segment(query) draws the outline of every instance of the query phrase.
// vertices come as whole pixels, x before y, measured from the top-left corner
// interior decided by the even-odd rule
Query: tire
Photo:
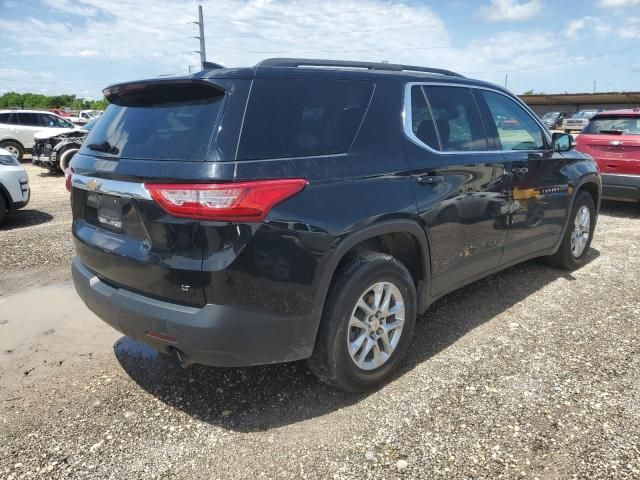
[[[63,148],[61,152],[58,153],[59,162],[57,168],[63,173],[69,165],[71,160],[75,154],[79,150],[79,146],[74,145],[70,145]]]
[[[0,225],[2,225],[8,214],[8,205],[4,196],[1,191],[0,194]]]
[[[572,207],[568,226],[561,243],[560,247],[556,253],[546,258],[547,263],[554,267],[569,270],[574,270],[580,267],[585,263],[585,259],[590,247],[596,222],[594,202],[592,196],[588,193],[583,191],[578,193]],[[584,220],[584,208],[589,214],[588,222]],[[584,228],[588,224],[589,231],[585,234]],[[579,233],[582,240],[576,238]],[[582,249],[575,247],[579,247],[582,242]],[[579,213],[582,215],[578,218]]]
[[[9,151],[17,157],[18,161],[22,161],[24,154],[24,150],[22,146],[17,142],[9,140],[0,142],[0,147]]]
[[[398,368],[410,345],[416,320],[416,291],[412,277],[404,265],[390,255],[365,251],[355,256],[345,263],[336,273],[328,294],[313,353],[308,362],[310,369],[324,382],[338,389],[350,392],[361,392],[375,389],[388,380]],[[388,308],[372,309],[367,314],[363,308],[357,305],[362,297],[370,305],[375,305],[375,297],[372,286],[382,286],[382,304],[389,297]],[[353,357],[349,350],[348,342],[352,341],[355,346],[364,337],[356,351]],[[349,324],[353,318],[359,319],[358,326]],[[400,298],[404,306],[404,311],[398,306]],[[383,311],[389,313],[396,310],[385,318]],[[404,312],[404,322],[399,318]],[[368,354],[364,352],[370,346]],[[357,363],[358,357],[362,363]]]

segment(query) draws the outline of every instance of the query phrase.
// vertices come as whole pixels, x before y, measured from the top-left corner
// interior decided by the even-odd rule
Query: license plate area
[[[116,196],[101,194],[96,194],[99,196],[97,208],[98,214],[97,218],[99,223],[117,229],[122,229],[123,225],[123,207],[121,198]]]

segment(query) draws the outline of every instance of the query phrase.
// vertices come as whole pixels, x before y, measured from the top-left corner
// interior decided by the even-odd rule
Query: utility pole
[[[595,95],[597,82],[598,81],[594,80],[593,85],[593,92],[591,93],[594,93]]]
[[[508,80],[508,74],[505,74],[505,81],[504,86],[505,90],[507,88]]]
[[[201,69],[204,70],[204,65],[206,61],[205,38],[204,33],[204,29],[203,10],[202,5],[198,5],[199,15],[199,22],[191,22],[199,26],[199,36],[193,37],[199,39],[200,43],[200,50],[197,52],[200,53],[201,63]]]

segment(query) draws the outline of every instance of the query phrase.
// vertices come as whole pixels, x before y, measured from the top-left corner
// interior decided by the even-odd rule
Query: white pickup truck
[[[77,116],[71,116],[66,118],[75,124],[79,125],[83,125],[94,119],[99,117],[103,112],[99,110],[83,110],[79,112]]]

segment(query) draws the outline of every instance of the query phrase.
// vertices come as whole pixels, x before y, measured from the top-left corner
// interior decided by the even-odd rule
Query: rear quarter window
[[[373,93],[374,85],[370,81],[322,79],[258,79],[254,81],[247,108],[238,153],[238,159],[247,160],[339,154],[347,151],[352,143],[363,119]]]

